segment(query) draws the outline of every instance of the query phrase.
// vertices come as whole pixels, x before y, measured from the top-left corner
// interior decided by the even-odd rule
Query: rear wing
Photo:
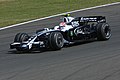
[[[79,19],[79,22],[106,22],[106,20],[105,16],[87,16],[85,17],[79,17],[75,18],[74,22],[75,21],[78,21]]]

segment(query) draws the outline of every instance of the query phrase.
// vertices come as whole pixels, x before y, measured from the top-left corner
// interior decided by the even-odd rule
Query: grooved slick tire
[[[52,32],[49,37],[49,43],[50,49],[55,50],[60,50],[63,46],[64,45],[63,36],[60,32]]]
[[[106,23],[99,23],[97,26],[97,40],[101,41],[108,40],[110,39],[111,35],[111,31],[110,26]]]
[[[16,35],[14,39],[14,42],[20,42],[27,41],[29,38],[28,34],[24,33],[20,33],[16,34]],[[16,48],[18,52],[19,51],[23,51],[19,48]]]
[[[29,37],[28,34],[24,33],[20,33],[16,34],[16,35],[14,39],[14,42],[20,42],[27,41]]]

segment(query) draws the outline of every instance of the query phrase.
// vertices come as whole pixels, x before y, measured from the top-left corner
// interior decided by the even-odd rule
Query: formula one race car
[[[10,44],[10,48],[13,49],[15,48],[18,51],[29,51],[35,49],[39,49],[44,48],[54,50],[60,50],[63,46],[67,44],[68,45],[72,43],[74,43],[82,41],[87,41],[91,39],[102,40],[108,40],[111,36],[111,31],[110,27],[106,22],[106,20],[104,16],[94,16],[80,17],[72,18],[74,17],[69,17],[65,16],[63,19],[63,20],[59,25],[52,28],[44,28],[36,31],[36,34],[35,34],[31,36],[25,33],[19,33],[15,36],[14,41],[14,42]]]

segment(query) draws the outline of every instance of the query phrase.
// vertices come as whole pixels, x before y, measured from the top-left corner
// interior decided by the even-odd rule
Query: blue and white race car
[[[105,17],[103,16],[92,16],[80,17],[72,18],[74,17],[65,16],[63,19],[63,20],[59,25],[54,27],[55,28],[44,28],[36,31],[36,34],[29,36],[28,34],[24,33],[20,33],[16,34],[15,39],[14,37],[14,42],[10,44],[10,48],[13,49],[15,48],[18,51],[29,51],[35,49],[39,49],[44,48],[54,50],[60,50],[63,46],[67,44],[68,45],[72,43],[74,43],[82,41],[87,41],[92,39],[101,40],[109,40],[111,36],[111,31],[110,27],[106,21]]]

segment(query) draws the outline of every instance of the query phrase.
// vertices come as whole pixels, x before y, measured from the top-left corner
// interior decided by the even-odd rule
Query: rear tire
[[[63,46],[64,45],[63,36],[60,32],[52,32],[49,37],[49,43],[50,49],[55,50],[60,50]]]
[[[106,23],[99,23],[97,26],[97,40],[102,40],[100,41],[105,40],[109,40],[111,36],[111,31],[110,26]]]

